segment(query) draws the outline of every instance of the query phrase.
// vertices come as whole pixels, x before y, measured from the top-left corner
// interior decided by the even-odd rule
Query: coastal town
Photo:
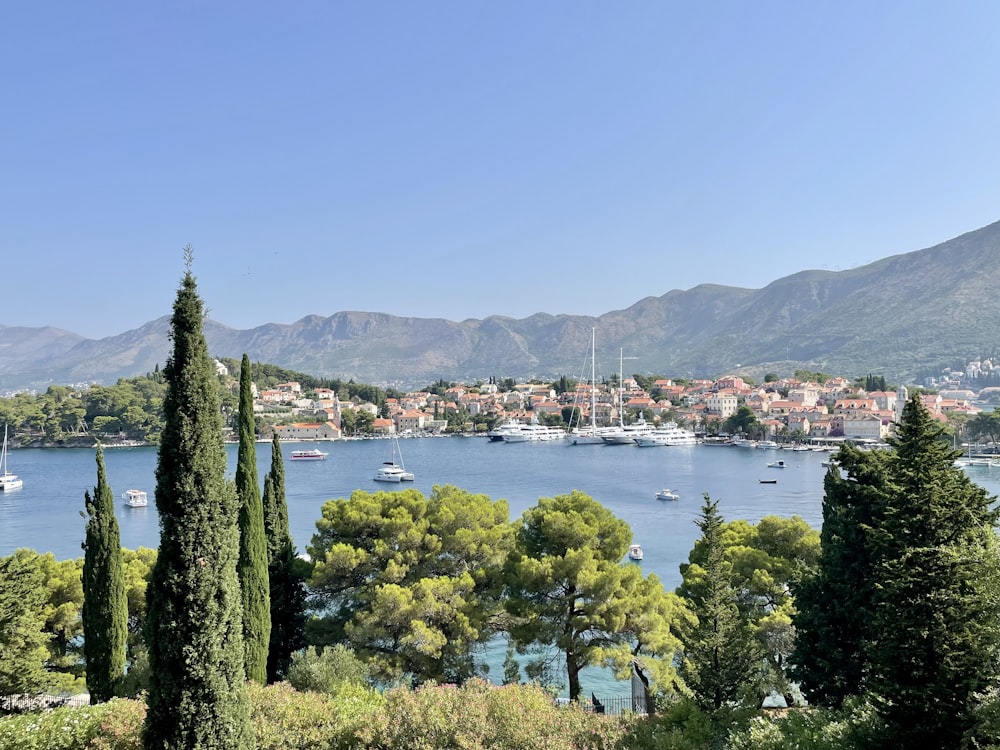
[[[866,390],[863,383],[833,376],[819,383],[793,377],[768,377],[759,385],[735,374],[718,378],[685,380],[627,377],[600,383],[576,382],[560,392],[559,383],[493,381],[449,384],[438,393],[427,390],[407,392],[382,404],[343,401],[330,389],[305,390],[296,382],[286,382],[255,394],[255,410],[260,422],[271,425],[282,440],[338,440],[357,436],[355,415],[365,414],[365,436],[424,436],[448,433],[486,434],[501,424],[541,424],[571,430],[582,426],[609,427],[639,422],[655,426],[673,422],[702,436],[731,435],[734,440],[746,439],[822,443],[843,440],[882,442],[891,434],[906,398],[906,389]],[[963,423],[991,407],[1000,397],[1000,386],[973,390],[967,386],[969,379],[997,369],[991,360],[969,362],[965,371],[947,371],[926,386],[920,397],[930,413],[959,432]]]

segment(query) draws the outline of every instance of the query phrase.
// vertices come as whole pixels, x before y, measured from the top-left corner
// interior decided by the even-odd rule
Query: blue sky
[[[0,124],[0,240],[3,286],[0,326],[58,326],[89,337],[111,336],[170,313],[188,242],[194,247],[194,271],[212,318],[237,329],[354,309],[460,320],[497,314],[520,318],[538,312],[598,315],[665,292],[711,283],[757,288],[804,268],[845,269],[932,245],[1000,219],[1000,3],[604,2],[180,2],[6,3],[0,11],[0,64],[4,70]]]

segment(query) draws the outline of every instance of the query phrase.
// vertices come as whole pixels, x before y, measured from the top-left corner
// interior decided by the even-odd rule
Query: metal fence
[[[637,696],[624,696],[601,698],[592,695],[590,700],[581,700],[577,705],[585,711],[593,713],[612,715],[618,715],[630,713],[635,714],[652,715],[655,711],[655,702],[652,696],[644,698]],[[557,705],[566,706],[574,704],[563,697],[555,701]]]
[[[77,707],[89,705],[89,695],[59,696],[45,694],[37,695],[22,695],[0,696],[0,714],[22,713],[43,710],[60,707]]]
[[[599,698],[592,696],[591,704],[585,704],[591,712],[612,715],[618,715],[627,713],[644,714],[651,714],[655,712],[652,696],[645,699],[638,696],[626,696]]]

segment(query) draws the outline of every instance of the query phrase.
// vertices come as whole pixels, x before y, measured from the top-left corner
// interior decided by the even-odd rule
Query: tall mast
[[[591,429],[592,435],[596,435],[596,365],[595,361],[596,347],[596,328],[592,328],[592,366],[590,396],[590,407]]]

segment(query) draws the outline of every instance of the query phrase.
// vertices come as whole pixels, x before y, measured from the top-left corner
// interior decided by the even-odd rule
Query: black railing
[[[6,714],[23,713],[61,707],[79,707],[89,704],[89,696],[57,696],[44,694],[40,695],[23,695],[0,696],[0,714]]]

